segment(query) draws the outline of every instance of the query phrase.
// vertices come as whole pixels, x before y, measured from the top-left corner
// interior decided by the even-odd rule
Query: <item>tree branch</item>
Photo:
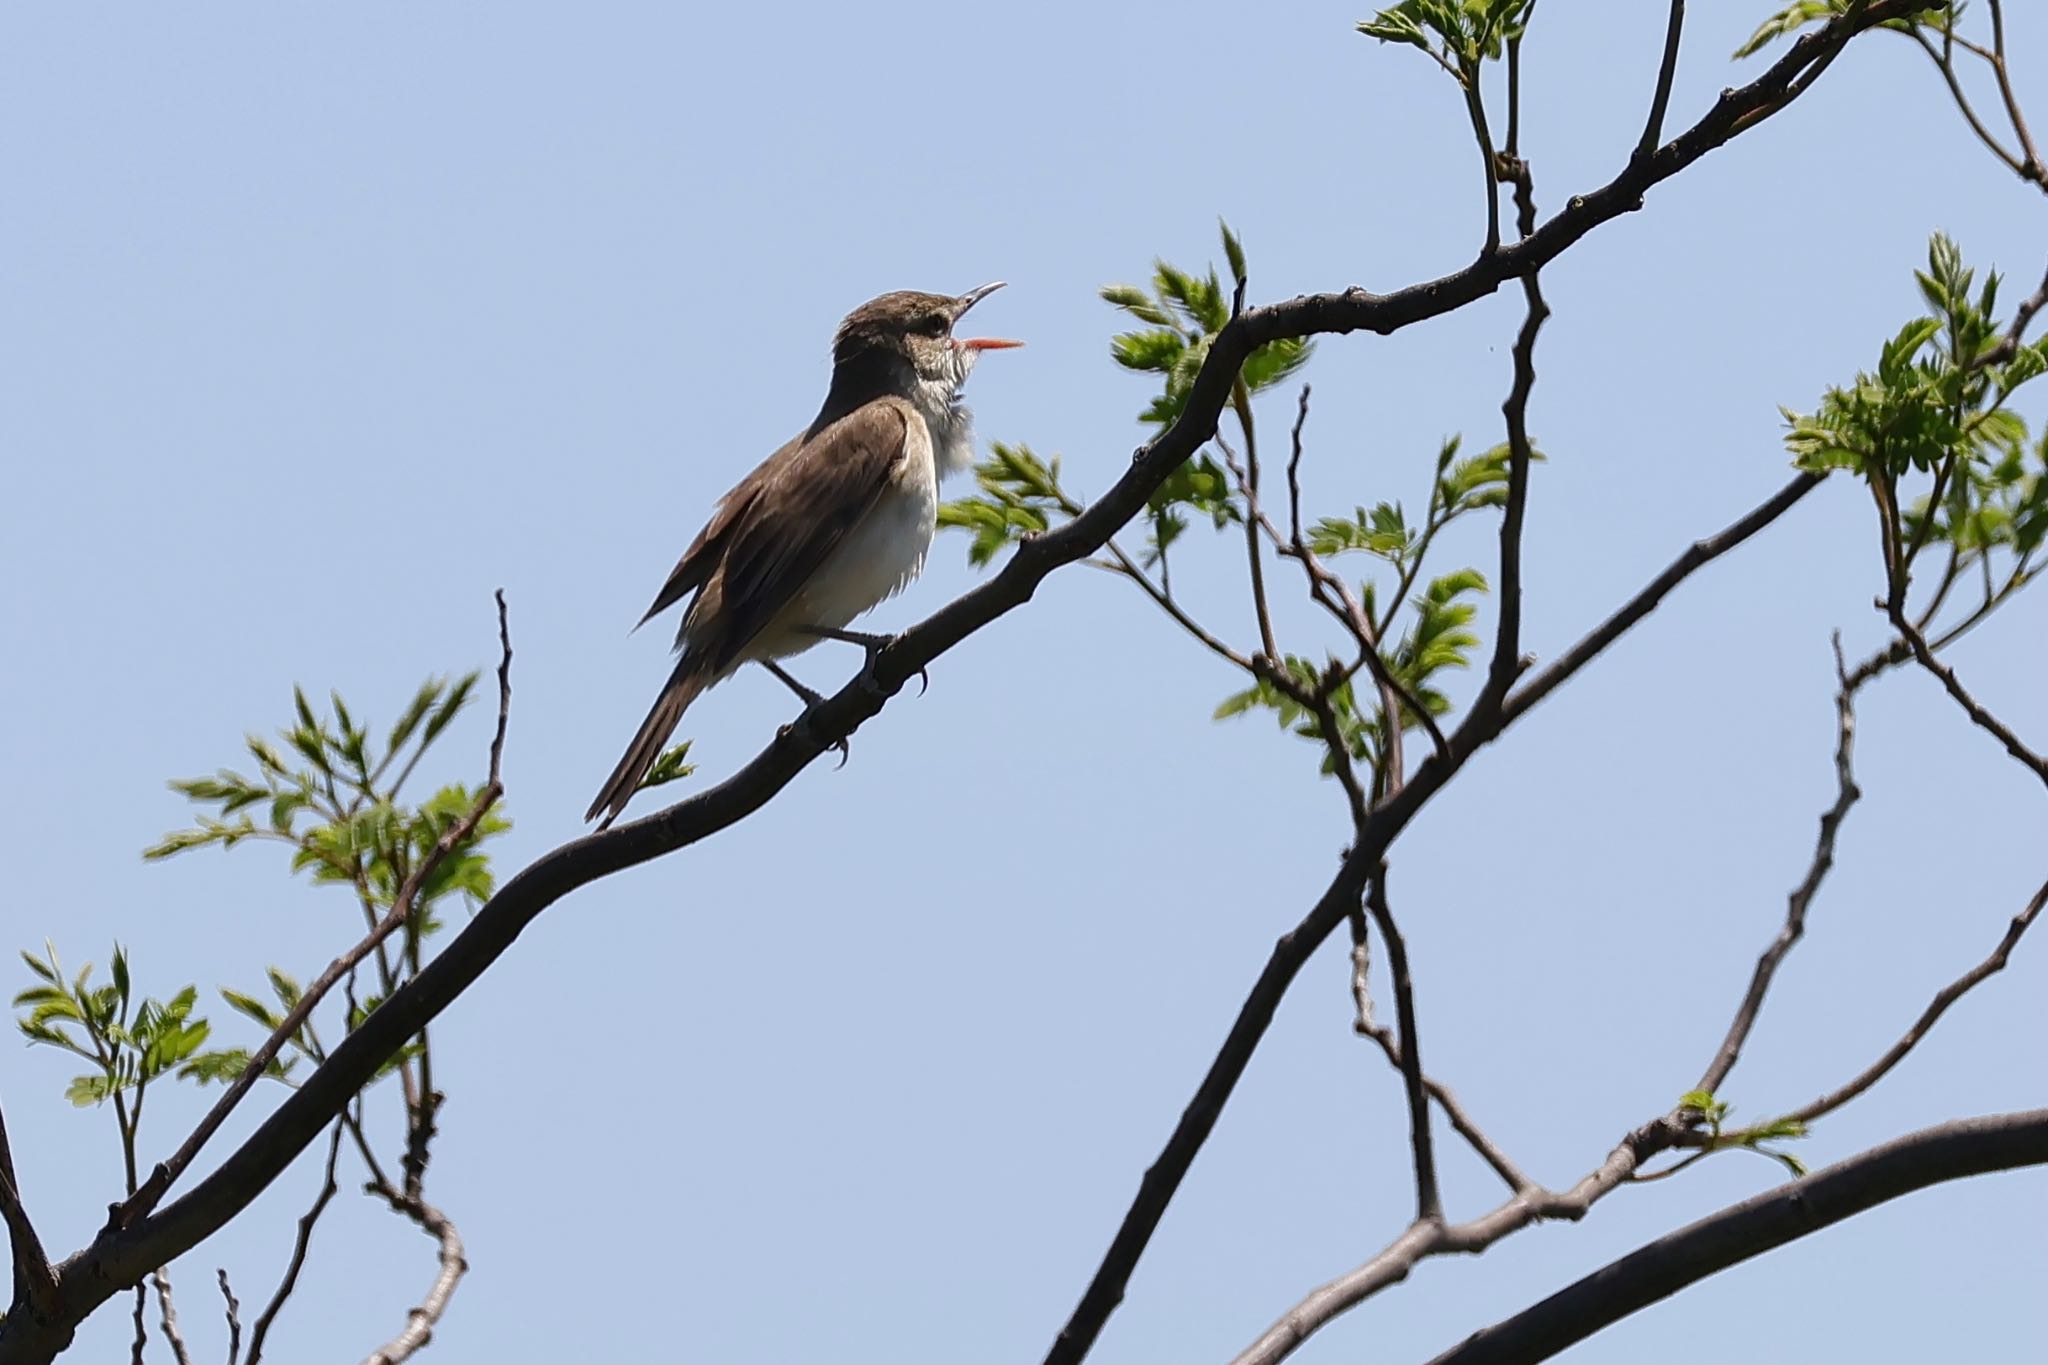
[[[1232,1365],[1277,1365],[1323,1326],[1370,1297],[1405,1279],[1419,1262],[1434,1256],[1477,1253],[1536,1221],[1556,1218],[1575,1219],[1632,1176],[1644,1161],[1672,1146],[1686,1130],[1676,1111],[1630,1132],[1595,1170],[1562,1195],[1536,1187],[1521,1191],[1491,1212],[1464,1223],[1448,1225],[1439,1221],[1417,1220],[1383,1250],[1356,1269],[1310,1292],[1235,1360]]]
[[[8,1231],[13,1261],[13,1291],[9,1319],[26,1312],[43,1319],[58,1312],[57,1281],[37,1232],[22,1202],[4,1118],[0,1114],[0,1218],[4,1218]]]
[[[311,1206],[298,1220],[293,1249],[286,1269],[274,1293],[253,1325],[249,1346],[248,1365],[259,1365],[268,1334],[281,1309],[294,1290],[307,1256],[314,1226],[337,1191],[336,1171],[343,1121],[338,1118],[333,1125],[323,1171],[322,1183]]]
[[[1416,1223],[1441,1223],[1443,1212],[1434,1159],[1428,1101],[1419,1048],[1419,1031],[1412,980],[1404,940],[1394,920],[1386,890],[1387,867],[1383,861],[1368,882],[1366,904],[1386,944],[1401,1036],[1399,1061],[1407,1099],[1417,1201]]]
[[[1838,832],[1846,816],[1861,794],[1852,773],[1855,726],[1854,695],[1863,682],[1876,675],[1876,671],[1863,667],[1853,676],[1846,670],[1838,631],[1833,640],[1838,680],[1836,699],[1837,735],[1834,758],[1836,794],[1831,806],[1821,814],[1815,848],[1804,877],[1789,895],[1786,916],[1777,935],[1758,960],[1749,986],[1725,1038],[1694,1089],[1710,1093],[1717,1092],[1737,1061],[1780,964],[1803,935],[1807,910],[1833,863]]]
[[[1637,157],[1646,157],[1655,151],[1660,140],[1678,60],[1685,15],[1685,0],[1671,0],[1664,50],[1652,102],[1643,133],[1636,149]]]
[[[173,1302],[171,1285],[166,1268],[160,1267],[152,1273],[151,1280],[158,1297],[161,1316],[161,1329],[171,1349],[177,1365],[191,1365],[190,1353],[179,1329]]]
[[[1357,288],[1249,309],[1216,333],[1180,419],[1137,453],[1128,471],[1085,513],[1052,532],[1026,540],[1001,571],[906,633],[797,728],[787,728],[733,777],[654,815],[577,839],[541,857],[504,884],[441,953],[367,1018],[209,1175],[172,1203],[102,1231],[57,1269],[59,1312],[51,1321],[9,1321],[0,1337],[0,1365],[52,1359],[78,1323],[114,1293],[195,1245],[240,1211],[304,1149],[393,1052],[472,984],[538,914],[580,886],[692,844],[755,812],[836,741],[852,733],[933,659],[1028,600],[1050,572],[1094,554],[1144,506],[1149,495],[1211,436],[1243,362],[1255,347],[1277,338],[1368,331],[1385,334],[1456,310],[1554,259],[1599,226],[1639,207],[1646,191],[1788,106],[1858,33],[1917,10],[1923,0],[1873,0],[1805,35],[1751,84],[1725,92],[1703,118],[1648,158],[1634,160],[1605,186],[1574,198],[1538,230],[1448,276],[1382,296]],[[1092,1288],[1052,1351],[1051,1361],[1081,1359],[1122,1294],[1122,1285],[1294,975],[1363,890],[1363,870],[1464,759],[1570,672],[1561,661],[1502,706],[1498,725],[1464,734],[1381,806],[1332,889],[1295,932],[1283,938],[1155,1172],[1149,1176]],[[1575,648],[1572,667],[1582,666],[1627,626]],[[1656,596],[1711,557],[1707,555],[1677,574]]]
[[[400,1365],[426,1346],[467,1266],[463,1245],[453,1222],[432,1205],[413,1194],[401,1192],[387,1186],[379,1191],[395,1210],[412,1220],[438,1242],[439,1271],[425,1298],[409,1312],[407,1325],[391,1340],[366,1356],[365,1365]]]
[[[1901,604],[1893,603],[1887,609],[1895,627],[1908,644],[1920,665],[1936,677],[1973,723],[1997,739],[2010,755],[2020,762],[2044,782],[2048,784],[2048,760],[2033,751],[2007,726],[1985,707],[1964,687],[1954,669],[1939,659],[1923,636],[1906,617]]]
[[[1649,1244],[1437,1356],[1429,1365],[1524,1365],[1549,1358],[1627,1316],[1713,1274],[1910,1193],[1947,1181],[2048,1163],[2048,1108],[1991,1117],[1956,1121],[1910,1134],[1734,1205]]]
[[[217,1268],[217,1283],[224,1301],[224,1314],[229,1336],[229,1344],[227,1365],[239,1365],[242,1329],[239,1317],[240,1304],[233,1292],[225,1268]]]
[[[1783,1116],[1791,1121],[1807,1123],[1838,1108],[1865,1092],[1901,1061],[1929,1033],[1942,1014],[1962,996],[2007,965],[2011,952],[2048,903],[2048,883],[2044,883],[2023,909],[2014,916],[1999,944],[1988,957],[1940,990],[1907,1031],[1884,1055],[1847,1084]]]

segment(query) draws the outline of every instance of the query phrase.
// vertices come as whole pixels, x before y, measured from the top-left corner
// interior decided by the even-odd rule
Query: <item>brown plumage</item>
[[[833,382],[818,415],[806,431],[776,451],[722,498],[712,518],[680,558],[642,619],[642,624],[694,593],[677,633],[678,662],[649,714],[585,816],[609,822],[623,810],[696,697],[748,661],[780,659],[817,643],[816,628],[838,629],[906,584],[919,570],[935,529],[938,478],[972,461],[967,415],[954,398],[981,350],[1017,343],[952,338],[952,323],[995,285],[954,297],[906,291],[880,296],[848,315],[835,337]]]

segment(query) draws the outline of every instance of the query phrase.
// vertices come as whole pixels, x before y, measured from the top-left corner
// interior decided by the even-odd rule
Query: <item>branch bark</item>
[[[1550,1358],[1617,1321],[1708,1276],[1905,1195],[1943,1182],[2048,1163],[2048,1108],[1955,1122],[1912,1133],[1732,1206],[1647,1245],[1434,1358],[1430,1365],[1521,1365]]]

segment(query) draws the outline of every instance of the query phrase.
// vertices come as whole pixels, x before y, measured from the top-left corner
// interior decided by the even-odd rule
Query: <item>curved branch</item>
[[[370,1354],[363,1365],[400,1365],[426,1346],[467,1266],[463,1244],[453,1223],[438,1209],[410,1193],[392,1197],[392,1191],[383,1191],[396,1210],[413,1221],[439,1242],[439,1269],[433,1284],[421,1303],[409,1311],[407,1325],[393,1339]]]
[[[1521,1365],[1547,1359],[1627,1316],[1713,1274],[1907,1194],[1947,1181],[2048,1163],[2048,1108],[1952,1122],[1904,1136],[1730,1207],[1653,1242],[1437,1356],[1429,1365]]]

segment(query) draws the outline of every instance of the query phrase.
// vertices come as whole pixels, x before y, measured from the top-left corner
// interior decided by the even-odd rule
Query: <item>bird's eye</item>
[[[927,316],[918,322],[917,329],[920,333],[933,336],[939,336],[944,334],[948,327],[948,321],[944,314],[936,313]]]

